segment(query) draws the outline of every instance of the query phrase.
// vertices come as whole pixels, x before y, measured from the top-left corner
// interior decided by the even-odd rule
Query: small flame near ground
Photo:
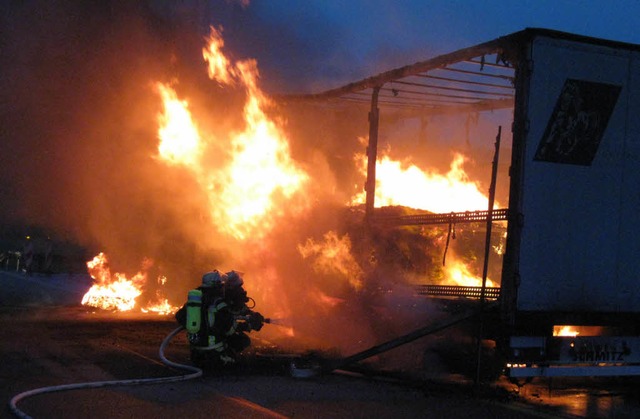
[[[145,307],[139,307],[137,300],[142,295],[147,284],[147,273],[143,270],[128,278],[124,273],[111,273],[107,257],[102,251],[91,260],[87,262],[88,271],[95,282],[83,297],[81,304],[87,306],[113,311],[128,312],[137,308],[146,313],[151,312],[159,314],[169,314],[175,312],[177,308],[168,303],[168,299],[162,295],[161,290],[156,290],[156,300],[150,303]],[[144,268],[150,267],[153,263],[150,259],[146,259],[142,262]],[[159,277],[157,282],[163,286],[167,278]]]

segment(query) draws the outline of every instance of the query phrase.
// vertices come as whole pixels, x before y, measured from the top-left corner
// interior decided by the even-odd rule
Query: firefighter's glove
[[[247,320],[240,322],[238,322],[236,330],[240,332],[250,332],[252,329],[252,327],[248,319]]]
[[[259,331],[263,326],[264,322],[264,318],[260,313],[256,312],[252,312],[248,317],[248,322],[252,330],[254,330]]]

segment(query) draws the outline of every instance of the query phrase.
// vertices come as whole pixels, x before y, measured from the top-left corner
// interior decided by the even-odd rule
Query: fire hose
[[[176,368],[191,371],[191,374],[156,378],[150,378],[119,380],[87,382],[46,387],[33,389],[16,395],[10,400],[9,406],[12,413],[18,418],[32,418],[17,407],[17,403],[26,398],[41,394],[81,389],[88,389],[115,386],[128,385],[140,385],[166,383],[189,380],[203,375],[203,371],[199,368],[189,365],[180,364],[167,359],[164,354],[164,350],[169,343],[184,327],[180,326],[167,335],[160,346],[159,351],[159,356],[161,360],[165,365]]]

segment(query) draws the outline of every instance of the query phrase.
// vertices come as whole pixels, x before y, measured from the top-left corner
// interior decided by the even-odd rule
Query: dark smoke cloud
[[[366,109],[322,114],[300,108],[296,117],[289,120],[292,157],[311,174],[311,212],[284,221],[276,232],[261,243],[236,244],[219,240],[202,210],[209,202],[188,172],[169,167],[152,157],[157,153],[157,120],[162,105],[152,83],[176,79],[179,96],[189,98],[194,118],[207,133],[227,132],[241,124],[239,113],[244,99],[241,92],[223,90],[208,80],[200,53],[209,23],[223,24],[226,47],[234,60],[253,56],[254,49],[271,50],[272,57],[259,65],[269,90],[308,87],[320,73],[320,84],[354,75],[340,71],[347,53],[340,47],[345,31],[334,32],[330,21],[310,19],[309,24],[328,35],[324,46],[317,45],[292,26],[282,27],[262,17],[263,9],[243,8],[236,3],[115,1],[40,1],[2,3],[0,64],[7,75],[0,80],[0,121],[3,150],[0,154],[0,210],[2,219],[44,227],[108,254],[113,271],[135,273],[146,256],[156,261],[149,278],[161,273],[169,277],[167,294],[179,305],[190,287],[196,286],[202,273],[214,267],[247,271],[247,289],[272,288],[269,296],[282,301],[264,301],[257,309],[275,307],[282,302],[291,309],[292,323],[303,337],[352,350],[374,343],[389,331],[379,331],[369,297],[315,275],[298,253],[296,246],[310,237],[319,238],[330,229],[347,232],[340,218],[348,197],[362,179],[355,175],[353,153],[365,149],[356,138],[366,134]],[[317,290],[341,301],[334,314],[314,300],[308,290]],[[403,277],[391,271],[377,274],[393,285]],[[337,55],[326,54],[337,46]],[[336,335],[334,331],[342,326],[343,333]]]
[[[226,50],[233,60],[249,57],[252,49],[271,47],[285,37],[291,40],[285,50],[294,67],[307,44],[263,22],[256,12],[235,2],[205,2],[31,1],[2,3],[0,64],[5,75],[0,81],[0,121],[3,150],[0,154],[0,222],[42,226],[57,237],[63,236],[109,255],[113,270],[136,273],[144,256],[159,261],[156,269],[194,285],[203,271],[224,263],[229,254],[218,243],[202,211],[208,198],[195,192],[200,189],[188,172],[168,167],[152,157],[157,153],[157,116],[162,106],[152,83],[173,81],[180,97],[188,97],[193,115],[203,131],[217,135],[240,127],[243,92],[223,90],[208,79],[200,52],[210,23],[223,24]],[[323,126],[312,112],[299,124],[291,122],[293,158],[311,171],[314,177],[323,179],[322,189],[338,189],[340,198],[317,194],[316,199],[345,202],[354,184],[352,158],[358,132],[348,132],[354,143],[346,144],[334,131],[314,129],[310,122]],[[286,58],[282,49],[276,47],[272,63]],[[277,84],[288,78],[286,74],[275,78]]]
[[[190,193],[190,178],[176,170],[163,175],[159,162],[151,157],[157,152],[157,118],[161,104],[152,84],[157,81],[169,81],[177,74],[199,74],[204,67],[200,60],[190,60],[200,52],[202,38],[196,27],[190,31],[185,23],[169,21],[156,13],[144,2],[93,1],[89,2],[32,1],[28,2],[2,2],[0,64],[4,74],[0,82],[0,118],[2,149],[0,158],[0,221],[43,226],[57,234],[71,236],[77,241],[110,252],[128,269],[135,270],[143,256],[158,257],[172,255],[169,260],[182,260],[180,266],[193,266],[186,262],[198,263],[198,249],[191,245],[196,226],[178,220],[198,220],[199,198]],[[205,75],[191,78],[197,84]],[[185,83],[180,88],[194,89]]]
[[[238,9],[212,17],[224,26],[231,50],[238,54],[258,58],[264,77],[264,89],[269,92],[286,93],[315,92],[339,86],[370,75],[415,61],[416,52],[415,43],[417,32],[407,29],[407,9],[388,2],[314,2],[280,1],[275,8],[273,3],[256,1],[240,13]],[[423,58],[433,51],[428,44],[420,46],[420,54]],[[214,15],[218,10],[210,10]]]

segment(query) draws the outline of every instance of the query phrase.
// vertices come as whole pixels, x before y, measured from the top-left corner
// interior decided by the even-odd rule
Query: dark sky
[[[640,2],[633,0],[620,0],[613,2],[602,0],[581,1],[575,0],[489,0],[483,1],[461,0],[300,0],[253,1],[245,8],[231,7],[227,0],[209,1],[210,22],[225,25],[227,42],[239,53],[248,54],[258,59],[269,89],[301,90],[306,91],[333,87],[383,71],[477,44],[529,27],[539,27],[632,43],[640,43],[636,17],[640,14]],[[179,2],[184,5],[198,2]]]
[[[27,218],[32,222],[89,232],[93,229],[105,229],[103,213],[120,214],[119,200],[134,208],[150,207],[166,192],[167,182],[157,182],[153,160],[140,166],[141,157],[150,155],[156,146],[155,119],[159,104],[150,90],[152,81],[180,78],[180,90],[195,103],[215,113],[215,103],[208,103],[211,90],[203,92],[201,86],[208,86],[200,52],[209,25],[224,26],[225,52],[234,59],[255,58],[261,71],[263,88],[269,92],[315,92],[334,87],[384,71],[486,41],[529,27],[541,27],[640,44],[636,18],[640,13],[640,2],[617,0],[614,8],[606,1],[521,0],[517,1],[333,0],[255,0],[246,5],[230,0],[137,1],[79,0],[0,0],[0,205],[0,223],[12,218]],[[130,181],[135,176],[148,180],[149,195],[141,194]],[[179,210],[155,215],[162,220],[183,216]],[[113,227],[128,223],[117,214]],[[126,240],[140,231],[124,234]]]

